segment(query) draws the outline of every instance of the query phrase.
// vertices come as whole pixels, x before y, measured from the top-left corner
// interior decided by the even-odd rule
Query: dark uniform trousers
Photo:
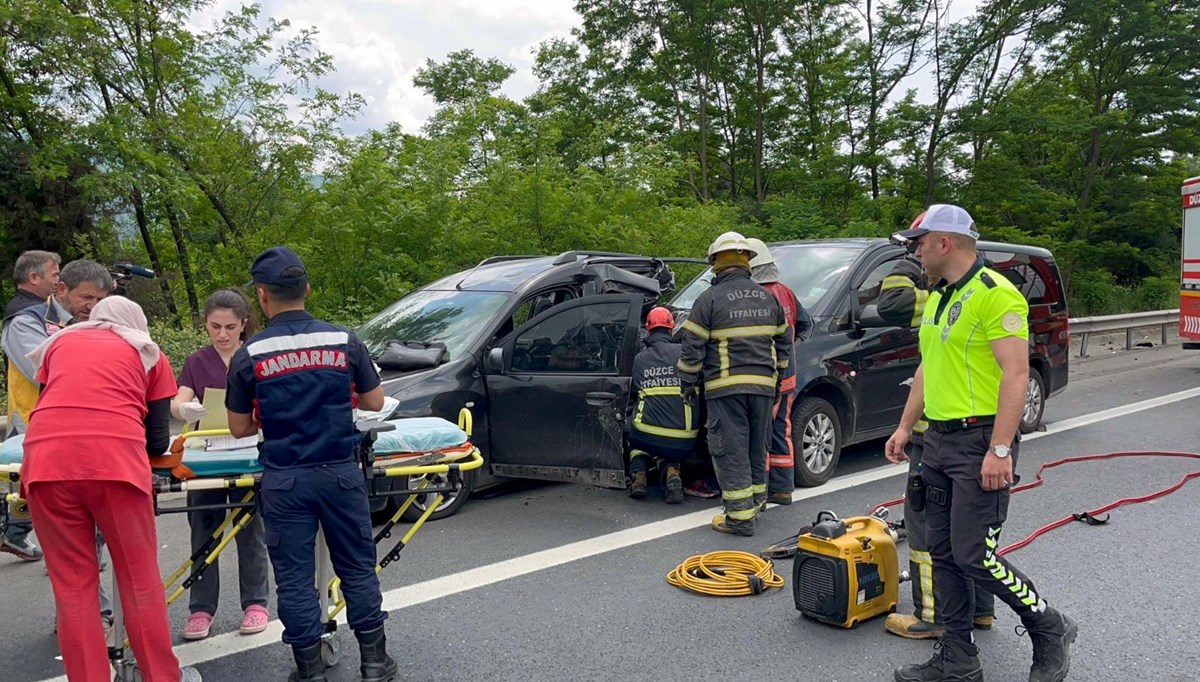
[[[1023,618],[1046,607],[1029,579],[996,554],[1003,523],[1006,519],[1010,495],[1009,488],[989,492],[981,488],[982,463],[990,444],[991,427],[982,427],[948,432],[930,430],[925,433],[923,476],[926,487],[926,537],[933,563],[933,576],[946,636],[970,644],[975,596],[971,582],[998,597]],[[1020,443],[1014,442],[1011,454],[1015,468]]]
[[[707,437],[716,475],[721,489],[727,524],[731,527],[753,528],[757,511],[766,498],[766,475],[767,440],[772,423],[773,398],[769,396],[745,394],[733,394],[707,400]]]
[[[906,495],[904,507],[904,524],[908,539],[914,615],[925,622],[938,623],[942,621],[940,613],[941,605],[935,597],[933,568],[927,536],[926,521],[926,506],[920,511],[913,509],[911,497]],[[921,475],[924,447],[924,439],[922,433],[914,432],[907,449],[909,460],[909,477]],[[973,612],[974,616],[994,616],[994,596],[979,585],[972,585],[975,600]]]
[[[295,647],[311,646],[320,640],[324,616],[320,610],[315,579],[315,542],[319,524],[330,550],[330,557],[346,599],[349,626],[356,632],[370,630],[382,624],[385,619],[376,568],[376,554],[371,532],[369,506],[364,475],[354,460],[341,463],[283,469],[265,468],[262,477],[261,501],[267,546],[276,579],[279,615],[284,627],[283,641]]]

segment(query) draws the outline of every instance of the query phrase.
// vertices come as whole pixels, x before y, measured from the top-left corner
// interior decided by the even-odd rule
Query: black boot
[[[632,474],[632,478],[629,490],[629,496],[634,499],[642,499],[646,497],[647,493],[647,473],[644,471],[637,471]]]
[[[1029,682],[1063,682],[1069,670],[1070,660],[1070,647],[1077,637],[1078,627],[1074,621],[1057,610],[1047,607],[1044,612],[1021,619],[1033,643],[1033,663],[1029,675]]]
[[[327,682],[324,663],[321,657],[321,642],[302,648],[293,646],[293,655],[298,669],[289,673],[288,682]]]
[[[906,665],[895,670],[895,678],[896,682],[983,682],[983,672],[978,656],[978,649],[972,644],[963,644],[948,638],[935,643],[935,652],[931,659],[923,663]]]
[[[678,466],[673,465],[669,465],[665,468],[664,481],[664,499],[669,504],[678,504],[683,502],[683,486]]]
[[[398,673],[398,664],[387,653],[384,626],[380,625],[372,630],[355,633],[360,645],[361,660],[360,671],[363,682],[387,682],[395,677]]]

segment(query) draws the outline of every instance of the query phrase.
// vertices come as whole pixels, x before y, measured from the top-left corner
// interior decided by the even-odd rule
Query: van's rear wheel
[[[828,402],[820,398],[807,397],[797,402],[793,412],[793,446],[795,466],[794,477],[797,486],[810,487],[821,485],[830,479],[836,469],[842,444],[840,419],[835,408]]]
[[[1021,433],[1028,434],[1037,430],[1041,422],[1044,413],[1046,393],[1044,380],[1038,369],[1030,367],[1024,408],[1019,426]]]

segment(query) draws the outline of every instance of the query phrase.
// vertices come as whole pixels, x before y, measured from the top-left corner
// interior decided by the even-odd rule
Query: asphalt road
[[[799,491],[795,505],[767,509],[755,538],[725,537],[707,528],[714,501],[689,498],[680,506],[632,501],[618,491],[554,484],[519,483],[468,503],[457,516],[427,525],[382,577],[391,647],[402,666],[402,680],[621,680],[764,679],[830,681],[890,680],[893,666],[929,656],[930,644],[899,639],[883,632],[881,618],[847,631],[803,619],[793,605],[789,560],[778,563],[786,588],[755,597],[722,600],[693,595],[667,585],[663,577],[675,564],[692,554],[732,548],[758,553],[766,544],[792,534],[823,508],[852,516],[903,492],[903,467],[884,468],[881,441],[854,447],[844,454],[838,477],[822,488]],[[1010,556],[1050,602],[1078,619],[1081,630],[1069,679],[1100,682],[1135,679],[1162,682],[1200,679],[1200,593],[1193,580],[1200,486],[1200,480],[1166,498],[1116,510],[1108,526],[1067,525]],[[1069,388],[1047,406],[1048,430],[1023,443],[1018,473],[1030,481],[1038,464],[1068,456],[1120,451],[1200,451],[1195,442],[1200,401],[1200,354],[1182,351],[1177,345],[1114,353],[1093,341],[1090,359],[1074,361]],[[1016,495],[1005,530],[1005,545],[1062,516],[1174,484],[1200,462],[1157,459],[1080,464],[1048,473],[1046,486]],[[0,555],[0,680],[49,680],[63,675],[52,626],[52,593],[39,565],[21,564]],[[225,600],[208,641],[178,645],[180,658],[199,667],[207,680],[285,679],[291,655],[278,639],[279,623],[260,636],[240,637],[232,547],[222,579]],[[988,680],[1025,680],[1029,663],[1030,641],[1013,633],[1018,620],[1001,605],[997,627],[978,636]],[[181,515],[160,518],[161,565],[173,569],[186,553],[186,521]],[[357,680],[357,651],[350,631],[343,631],[344,661],[330,672],[330,682]],[[186,617],[186,598],[171,607],[172,624],[178,631]],[[908,584],[901,586],[901,609],[910,609]]]

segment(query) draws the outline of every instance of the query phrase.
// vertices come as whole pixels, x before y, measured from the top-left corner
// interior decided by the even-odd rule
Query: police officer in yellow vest
[[[885,629],[893,634],[912,639],[936,639],[943,635],[939,604],[935,597],[932,561],[927,543],[923,486],[913,486],[914,481],[921,482],[925,431],[929,424],[922,418],[915,425],[906,451],[909,461],[909,485],[904,504],[904,527],[907,532],[914,612],[889,614],[885,622]],[[902,327],[919,327],[931,286],[919,262],[903,257],[883,280],[877,307],[878,315],[891,324]],[[973,613],[973,626],[978,629],[990,629],[994,622],[994,596],[985,589],[975,585],[975,607]],[[909,243],[914,250],[917,244]]]
[[[767,496],[766,461],[773,406],[780,393],[780,372],[789,366],[792,341],[782,306],[771,293],[751,279],[750,259],[756,255],[744,236],[736,232],[725,232],[710,247],[708,255],[715,276],[711,287],[697,297],[681,330],[682,350],[677,369],[684,400],[693,400],[702,378],[706,400],[708,445],[722,493],[724,513],[715,517],[712,526],[717,531],[747,536],[753,535],[756,515]]]
[[[1061,682],[1069,668],[1069,648],[1077,636],[1076,622],[1050,606],[1029,579],[996,553],[1009,502],[1028,373],[1028,304],[1020,292],[1003,276],[985,267],[974,246],[979,235],[968,212],[954,205],[934,204],[899,236],[916,242],[915,252],[927,274],[942,283],[928,298],[920,326],[921,359],[900,425],[884,447],[889,461],[903,462],[911,431],[924,412],[928,420],[923,465],[927,529],[935,585],[946,632],[930,661],[903,666],[894,672],[897,682],[976,682],[984,679],[972,633],[973,582],[997,596],[1018,614],[1034,645],[1030,682]]]

